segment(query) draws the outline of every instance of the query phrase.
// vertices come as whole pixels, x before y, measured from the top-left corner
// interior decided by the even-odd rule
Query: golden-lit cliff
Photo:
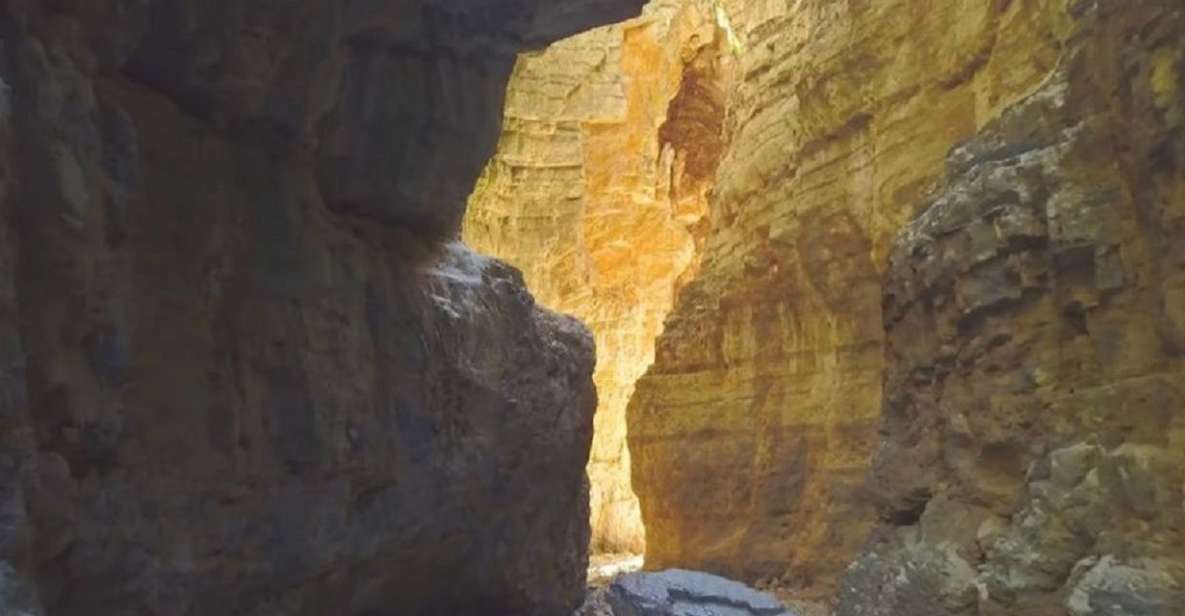
[[[742,45],[736,81],[727,98],[729,145],[719,167],[700,273],[681,293],[659,341],[656,362],[638,384],[628,418],[635,481],[648,531],[647,564],[691,566],[721,571],[747,579],[786,578],[786,583],[832,582],[865,540],[873,513],[861,490],[877,435],[884,347],[880,284],[893,239],[940,176],[947,151],[1039,86],[1056,66],[1069,17],[1059,2],[960,2],[905,0],[858,2],[807,0],[796,2],[725,2]]]
[[[843,585],[843,615],[942,613],[1080,613],[1123,581],[1122,601],[1172,606],[1183,564],[1169,555],[1182,546],[1181,428],[1182,266],[1172,247],[1181,244],[1182,11],[1168,0],[947,2],[935,0],[829,1],[660,2],[644,20],[591,34],[521,60],[511,84],[504,138],[471,203],[465,238],[519,266],[544,303],[585,319],[597,335],[600,404],[592,463],[594,536],[603,550],[638,546],[629,472],[645,526],[646,566],[703,569],[828,595]],[[1102,515],[1123,521],[1112,532],[1097,528]]]

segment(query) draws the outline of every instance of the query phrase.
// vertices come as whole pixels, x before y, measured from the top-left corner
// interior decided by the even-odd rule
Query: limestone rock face
[[[615,552],[640,552],[644,544],[638,503],[630,485],[630,463],[625,434],[625,410],[635,382],[653,359],[655,341],[681,278],[695,268],[698,243],[706,224],[707,194],[722,147],[723,80],[728,60],[709,2],[696,0],[655,0],[636,20],[586,33],[520,59],[510,83],[502,140],[471,198],[463,238],[479,250],[507,260],[523,270],[528,286],[544,306],[577,316],[592,328],[599,354],[595,379],[600,396],[590,465],[593,550]]]
[[[1185,614],[1185,323],[1185,89],[1185,13],[1168,2],[1079,4],[1065,58],[1048,83],[949,155],[946,178],[921,215],[902,231],[893,249],[885,287],[887,362],[882,432],[870,482],[883,520],[870,550],[850,568],[841,586],[840,616],[911,614],[1090,615]]]
[[[709,201],[711,222],[697,276],[682,289],[659,340],[654,364],[638,384],[627,415],[634,484],[647,530],[647,566],[704,569],[746,581],[780,577],[787,584],[819,582],[825,591],[853,558],[866,536],[874,514],[861,490],[876,441],[884,350],[881,279],[894,238],[935,184],[948,151],[1040,85],[1056,67],[1071,18],[1064,2],[954,2],[927,0],[757,2],[724,0],[718,4],[731,28],[739,65],[726,91],[725,150]]]
[[[276,0],[249,2],[11,0],[0,8],[0,359],[0,613],[52,614],[275,615],[466,613],[556,614],[569,612],[582,598],[588,530],[585,470],[595,403],[592,341],[581,325],[536,307],[517,271],[453,242],[467,195],[496,142],[505,85],[518,50],[637,13],[640,1]]]

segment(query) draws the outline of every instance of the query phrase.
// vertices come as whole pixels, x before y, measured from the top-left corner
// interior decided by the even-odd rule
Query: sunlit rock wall
[[[1185,614],[1185,11],[1175,2],[1133,1],[1075,4],[1072,35],[1058,70],[1039,90],[950,153],[944,182],[895,242],[885,283],[886,371],[882,432],[870,482],[882,523],[865,554],[852,566],[841,585],[840,616],[946,615],[1073,616]]]
[[[639,382],[627,416],[633,475],[647,529],[647,565],[702,568],[750,581],[772,579],[829,589],[865,539],[874,514],[862,489],[877,436],[884,350],[881,280],[894,237],[940,178],[946,152],[1038,87],[1057,67],[1070,16],[1065,0],[970,1],[882,0],[871,2],[737,0],[723,2],[741,49],[736,77],[727,94],[726,147],[710,202],[711,225],[698,274],[680,293],[658,343],[655,363]]]
[[[637,501],[630,486],[630,459],[625,440],[625,409],[634,384],[653,359],[654,341],[670,308],[679,278],[695,266],[698,242],[706,226],[706,197],[721,149],[722,80],[728,59],[709,3],[692,0],[661,0],[651,3],[639,19],[572,37],[540,53],[522,55],[510,83],[502,141],[470,200],[463,236],[476,249],[502,258],[521,268],[528,286],[544,306],[581,318],[594,331],[598,359],[595,377],[599,399],[590,464],[592,545],[595,551],[642,551],[644,536]]]

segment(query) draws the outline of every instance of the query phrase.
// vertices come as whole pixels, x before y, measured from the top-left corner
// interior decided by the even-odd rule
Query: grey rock
[[[1185,589],[1180,588],[1172,577],[1152,564],[1147,569],[1121,563],[1113,556],[1109,555],[1102,558],[1085,560],[1077,569],[1085,571],[1074,586],[1067,599],[1065,606],[1070,616],[1168,616],[1178,614],[1185,608]]]
[[[931,544],[907,533],[899,542],[883,546],[880,550],[866,554],[849,567],[839,594],[839,613],[848,616],[936,616],[948,614],[973,614],[976,598],[975,571],[950,542]]]
[[[677,569],[673,569],[655,573],[639,572],[622,576],[609,587],[609,601],[618,616],[796,616],[769,594],[758,591],[740,583],[707,573]]]

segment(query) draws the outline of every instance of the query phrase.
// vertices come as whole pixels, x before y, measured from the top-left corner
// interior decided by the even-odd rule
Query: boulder
[[[707,573],[678,569],[672,569],[659,572],[635,572],[621,577],[609,586],[608,601],[613,607],[615,616],[796,616],[768,593],[758,591],[738,582]]]

